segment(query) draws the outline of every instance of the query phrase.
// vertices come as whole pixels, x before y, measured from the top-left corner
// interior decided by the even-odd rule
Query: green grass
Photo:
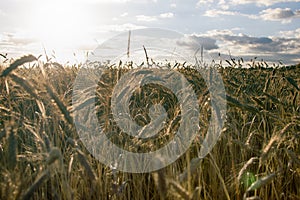
[[[210,154],[203,159],[198,159],[197,154],[201,146],[201,139],[205,136],[211,115],[209,95],[205,82],[196,70],[187,67],[175,68],[190,81],[199,100],[201,131],[187,152],[172,164],[157,172],[140,174],[124,173],[116,171],[100,163],[90,155],[78,138],[73,121],[73,107],[71,103],[73,85],[80,66],[68,66],[62,67],[56,63],[35,62],[26,67],[18,67],[26,62],[32,61],[30,56],[11,63],[10,68],[0,67],[0,195],[0,199],[154,199],[245,199],[251,197],[258,197],[262,199],[300,199],[300,119],[300,99],[299,95],[300,79],[300,66],[267,68],[264,62],[256,62],[248,69],[237,67],[231,61],[232,67],[216,66],[223,79],[227,95],[227,120],[220,138]],[[172,129],[163,129],[159,137],[152,141],[133,140],[129,143],[122,143],[127,134],[121,132],[112,118],[109,101],[116,81],[129,69],[128,65],[121,68],[108,68],[99,81],[96,106],[99,121],[107,132],[112,131],[116,133],[109,138],[115,143],[131,151],[152,151],[173,137],[172,132],[178,128],[180,120],[176,120],[180,110],[175,97],[165,88],[154,85],[148,85],[135,92],[132,98],[131,110],[133,118],[141,125],[149,124],[148,106],[163,101],[168,108],[168,114],[172,120]]]

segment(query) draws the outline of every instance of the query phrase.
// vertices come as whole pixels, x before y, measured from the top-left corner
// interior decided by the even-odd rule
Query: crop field
[[[106,166],[93,157],[80,140],[74,124],[74,111],[83,108],[90,100],[80,96],[82,103],[72,105],[73,86],[81,65],[64,66],[51,60],[45,62],[29,55],[0,65],[0,199],[120,199],[136,200],[165,199],[205,199],[260,199],[264,200],[275,199],[300,199],[300,65],[287,66],[277,63],[271,65],[261,61],[253,60],[247,64],[240,60],[227,60],[213,66],[221,75],[225,86],[227,107],[226,120],[220,138],[210,153],[204,158],[198,158],[199,150],[208,128],[211,115],[211,106],[210,93],[204,80],[195,68],[182,64],[159,66],[182,73],[192,86],[198,99],[200,113],[199,122],[200,130],[188,151],[173,163],[162,169],[149,173],[127,173],[118,171],[112,166]],[[180,107],[176,98],[167,88],[154,84],[147,84],[135,91],[130,100],[130,114],[139,125],[144,126],[150,122],[149,107],[155,104],[163,104],[168,114],[168,126],[159,132],[159,136],[152,140],[146,140],[131,138],[119,128],[113,117],[111,107],[111,96],[117,81],[133,67],[128,64],[106,66],[105,71],[99,79],[96,95],[95,107],[99,123],[110,140],[115,144],[129,151],[136,152],[147,152],[156,150],[172,139],[181,122]]]

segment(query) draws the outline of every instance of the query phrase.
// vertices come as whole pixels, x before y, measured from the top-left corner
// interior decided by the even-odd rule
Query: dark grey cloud
[[[258,38],[254,38],[252,39],[252,43],[263,44],[268,44],[273,42],[273,40],[267,37],[260,37]]]
[[[239,46],[245,49],[250,49],[258,51],[278,52],[283,51],[299,49],[300,51],[300,45],[298,38],[270,37],[255,37],[244,34],[237,35],[228,33],[225,34],[220,32],[220,34],[216,34],[211,36],[207,35],[203,36],[189,35],[176,43],[181,46],[185,46],[189,47],[193,49],[198,49],[202,46],[207,50],[215,50],[220,49],[216,42],[219,41],[237,47]]]
[[[286,59],[288,59],[288,57],[298,57],[299,60],[300,50],[300,44],[298,43],[299,39],[293,38],[289,39],[283,38],[274,38],[273,42],[268,44],[263,45],[259,45],[251,47],[250,49],[259,53],[269,53],[274,55],[286,55]]]
[[[185,46],[189,47],[194,50],[196,50],[202,47],[207,50],[211,50],[220,48],[216,45],[217,40],[210,37],[202,36],[191,35],[186,37],[181,40],[177,41],[177,44],[180,46]]]
[[[290,51],[298,49],[300,49],[300,45],[298,42],[299,39],[295,38],[285,38],[275,37],[271,39],[272,38],[264,37],[253,37],[245,35],[238,36],[227,35],[219,37],[222,41],[231,43],[238,46],[242,46],[247,49],[259,52],[265,52],[276,53],[285,51]]]
[[[296,35],[293,37],[288,38],[284,37],[257,37],[251,36],[244,34],[234,34],[229,31],[216,31],[209,34],[201,35],[199,36],[193,35],[186,37],[182,40],[178,41],[178,45],[187,46],[195,50],[199,48],[201,43],[205,49],[213,54],[220,52],[226,53],[230,52],[233,56],[237,55],[246,59],[249,58],[258,57],[261,59],[272,62],[282,61],[287,64],[294,64],[300,62],[300,46],[299,39]]]
[[[240,35],[232,35],[226,34],[228,35],[221,35],[216,37],[224,41],[228,41],[238,45],[243,45],[258,44],[269,44],[273,42],[273,40],[271,38],[267,37],[252,37],[244,34]]]
[[[274,8],[269,8],[260,12],[260,18],[264,20],[273,21],[281,21],[284,23],[289,23],[294,18],[299,18],[300,16],[300,10],[293,11],[291,8]]]
[[[217,0],[198,0],[198,4],[206,4],[210,3],[210,4],[218,2],[219,5],[227,5],[232,6],[237,5],[254,4],[258,6],[269,6],[280,3],[289,2],[299,2],[299,0],[259,0],[261,1],[255,0]]]

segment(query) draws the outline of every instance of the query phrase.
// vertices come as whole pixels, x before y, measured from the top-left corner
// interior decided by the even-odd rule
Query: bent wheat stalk
[[[7,68],[0,74],[0,78],[2,77],[6,77],[8,75],[14,70],[18,67],[26,63],[35,61],[38,59],[32,55],[28,55],[16,60]]]

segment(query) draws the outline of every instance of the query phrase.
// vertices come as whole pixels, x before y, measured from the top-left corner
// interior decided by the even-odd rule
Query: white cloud
[[[0,16],[6,16],[6,13],[2,10],[0,8]]]
[[[220,0],[218,3],[218,4],[221,8],[223,10],[228,10],[230,6],[229,5],[225,0]]]
[[[296,38],[300,39],[300,28],[299,28],[295,30],[284,31],[280,31],[280,36],[284,38]]]
[[[247,4],[255,4],[259,6],[270,6],[278,3],[291,2],[300,2],[300,0],[258,0],[260,1],[256,0],[230,0],[227,2],[234,5]]]
[[[160,14],[160,18],[173,18],[174,16],[174,14],[170,12],[166,13],[164,13]]]
[[[215,1],[213,0],[200,0],[196,3],[199,5],[203,5],[208,3],[212,3]]]
[[[285,9],[280,8],[276,8],[272,9],[273,8],[270,8],[263,10],[258,14],[246,14],[234,11],[218,9],[205,10],[207,11],[204,14],[204,16],[211,17],[230,16],[241,16],[246,17],[252,19],[261,19],[267,21],[279,21],[283,23],[289,23],[295,18],[300,18],[300,10],[293,11],[292,9],[288,8],[283,8]]]
[[[110,25],[100,26],[102,27],[97,30],[98,33],[117,32],[122,32],[132,30],[144,28],[146,28],[145,26],[141,26],[130,23],[126,23],[124,24],[118,24]]]
[[[201,34],[201,36],[212,37],[218,37],[224,35],[234,35],[233,31],[228,29],[218,30],[220,29],[216,29],[212,30],[205,32],[207,33]],[[238,29],[239,28],[234,28],[234,30]]]
[[[121,19],[119,18],[124,18],[128,16],[128,13],[126,12],[123,13],[118,16],[120,17],[113,17],[112,20],[114,21],[118,21]]]
[[[1,53],[7,53],[9,58],[10,57],[17,57],[22,55],[25,53],[35,53],[37,48],[41,48],[41,45],[38,44],[38,41],[33,38],[29,35],[19,30],[21,32],[17,33],[4,33],[0,34],[0,39]]]
[[[207,10],[204,15],[204,16],[211,17],[219,17],[221,15],[231,15],[229,16],[239,15],[239,13],[230,11],[220,10],[213,9],[211,10]]]
[[[128,13],[126,12],[122,14],[121,13],[120,17],[124,17],[128,16]]]
[[[196,6],[199,7],[200,7],[210,4],[214,2],[214,0],[200,0],[198,1]]]
[[[174,16],[174,14],[170,12],[166,13],[161,13],[160,15],[156,16],[139,15],[136,16],[137,20],[138,21],[151,22],[159,20],[157,19],[162,19],[173,18]]]
[[[171,8],[176,8],[177,6],[177,4],[173,3],[171,4],[170,5]]]
[[[0,44],[5,45],[23,46],[29,45],[37,42],[38,41],[34,39],[30,36],[22,33],[17,34],[13,33],[4,33],[0,38]]]
[[[138,15],[136,16],[137,20],[137,21],[152,22],[157,20],[157,17],[155,16],[150,16],[142,15]]]
[[[284,23],[289,23],[294,18],[300,17],[300,11],[298,10],[294,12],[289,8],[281,9],[283,8],[278,8],[272,9],[271,8],[261,11],[260,16],[261,19],[271,21],[280,21]]]

